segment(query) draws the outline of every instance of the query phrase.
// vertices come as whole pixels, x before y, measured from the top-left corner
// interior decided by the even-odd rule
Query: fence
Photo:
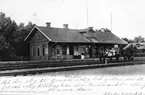
[[[6,56],[6,58],[2,57],[0,57],[0,61],[26,61],[30,60],[30,57],[28,56],[14,56],[16,57],[11,57],[7,58]]]

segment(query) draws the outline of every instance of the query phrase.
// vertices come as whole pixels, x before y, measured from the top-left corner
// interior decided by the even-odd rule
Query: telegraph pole
[[[112,13],[110,13],[110,23],[111,33],[112,31]]]
[[[86,16],[87,22],[87,28],[89,23],[88,18],[88,7],[86,8],[86,12],[87,18]]]

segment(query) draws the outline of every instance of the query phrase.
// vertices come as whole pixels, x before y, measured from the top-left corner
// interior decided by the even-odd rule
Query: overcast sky
[[[30,21],[36,24],[44,27],[46,22],[51,22],[51,26],[54,27],[62,27],[63,24],[69,24],[69,28],[81,29],[89,27],[94,27],[94,29],[107,28],[111,29],[111,12],[112,14],[112,32],[121,38],[126,37],[132,39],[137,36],[141,35],[141,36],[145,37],[145,0],[0,0],[0,11],[5,13],[8,17],[9,16],[18,23],[22,22],[26,23]],[[88,26],[87,23],[87,12],[88,14]]]

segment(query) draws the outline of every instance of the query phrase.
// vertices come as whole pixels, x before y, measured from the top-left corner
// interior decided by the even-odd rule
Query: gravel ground
[[[34,75],[34,76],[38,76],[51,75],[57,75],[55,76],[60,75],[145,75],[145,65],[134,65],[130,66],[123,66],[115,67],[101,68],[90,69],[80,70],[67,71],[55,72],[39,74]]]

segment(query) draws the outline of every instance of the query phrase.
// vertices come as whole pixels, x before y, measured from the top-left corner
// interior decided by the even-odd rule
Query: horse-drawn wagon
[[[127,45],[122,49],[123,53],[123,56],[125,61],[132,61],[134,58],[134,56],[137,50],[137,47],[135,43],[131,43]]]

